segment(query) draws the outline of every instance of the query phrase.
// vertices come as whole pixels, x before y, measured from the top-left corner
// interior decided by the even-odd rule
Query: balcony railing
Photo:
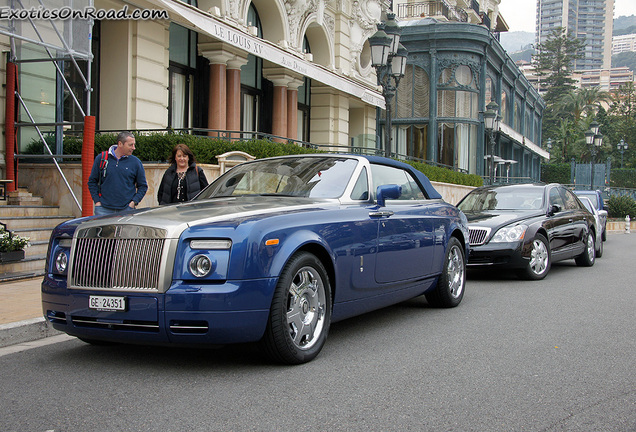
[[[418,3],[398,4],[398,18],[430,17],[442,16],[451,21],[468,22],[468,15],[465,10],[450,5],[444,0],[432,0]]]

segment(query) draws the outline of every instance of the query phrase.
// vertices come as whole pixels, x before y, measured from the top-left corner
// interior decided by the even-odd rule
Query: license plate
[[[125,297],[99,296],[89,296],[89,308],[100,311],[126,311],[126,306]]]

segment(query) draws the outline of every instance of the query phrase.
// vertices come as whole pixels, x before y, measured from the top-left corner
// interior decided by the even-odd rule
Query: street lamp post
[[[597,151],[602,145],[603,136],[599,132],[600,125],[595,121],[590,124],[590,130],[585,133],[586,144],[590,147],[591,161],[591,189],[594,189],[594,172],[595,158]]]
[[[624,152],[628,149],[628,144],[623,140],[625,139],[621,139],[619,143],[617,145],[619,151],[621,155],[621,170],[623,167],[623,156]]]
[[[395,94],[399,85],[400,79],[404,76],[406,65],[406,58],[408,53],[405,47],[399,42],[401,30],[396,21],[394,13],[387,13],[387,22],[378,24],[378,31],[368,39],[371,47],[371,57],[372,65],[376,70],[378,81],[381,86],[386,105],[385,112],[386,116],[385,121],[385,143],[384,148],[386,157],[391,157],[392,126],[391,101]]]
[[[498,110],[499,106],[496,102],[492,101],[485,107],[487,108],[483,115],[485,128],[489,135],[490,153],[489,157],[490,161],[490,173],[489,178],[491,186],[494,183],[494,175],[495,163],[494,152],[495,144],[494,133],[499,130],[499,125],[500,117],[498,114]]]
[[[551,151],[553,146],[552,143],[552,139],[550,138],[548,138],[546,145],[548,152],[551,156]]]

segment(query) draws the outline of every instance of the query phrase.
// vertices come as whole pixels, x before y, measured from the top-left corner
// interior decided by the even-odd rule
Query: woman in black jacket
[[[187,145],[183,144],[177,144],[174,148],[170,159],[171,165],[165,172],[158,190],[157,198],[160,205],[188,201],[198,194],[208,183],[203,170],[197,167],[194,155]]]

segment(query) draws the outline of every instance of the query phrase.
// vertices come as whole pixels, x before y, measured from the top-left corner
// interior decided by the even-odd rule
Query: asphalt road
[[[577,268],[572,260],[555,266],[543,282],[518,281],[513,274],[470,274],[463,303],[451,311],[431,309],[422,298],[332,325],[328,343],[318,358],[307,365],[288,367],[269,364],[253,346],[237,346],[214,350],[191,350],[129,346],[93,347],[74,339],[18,352],[0,351],[0,431],[58,432],[85,431],[546,431],[636,431],[636,289],[634,281],[636,235],[610,234],[603,255],[592,268]]]

